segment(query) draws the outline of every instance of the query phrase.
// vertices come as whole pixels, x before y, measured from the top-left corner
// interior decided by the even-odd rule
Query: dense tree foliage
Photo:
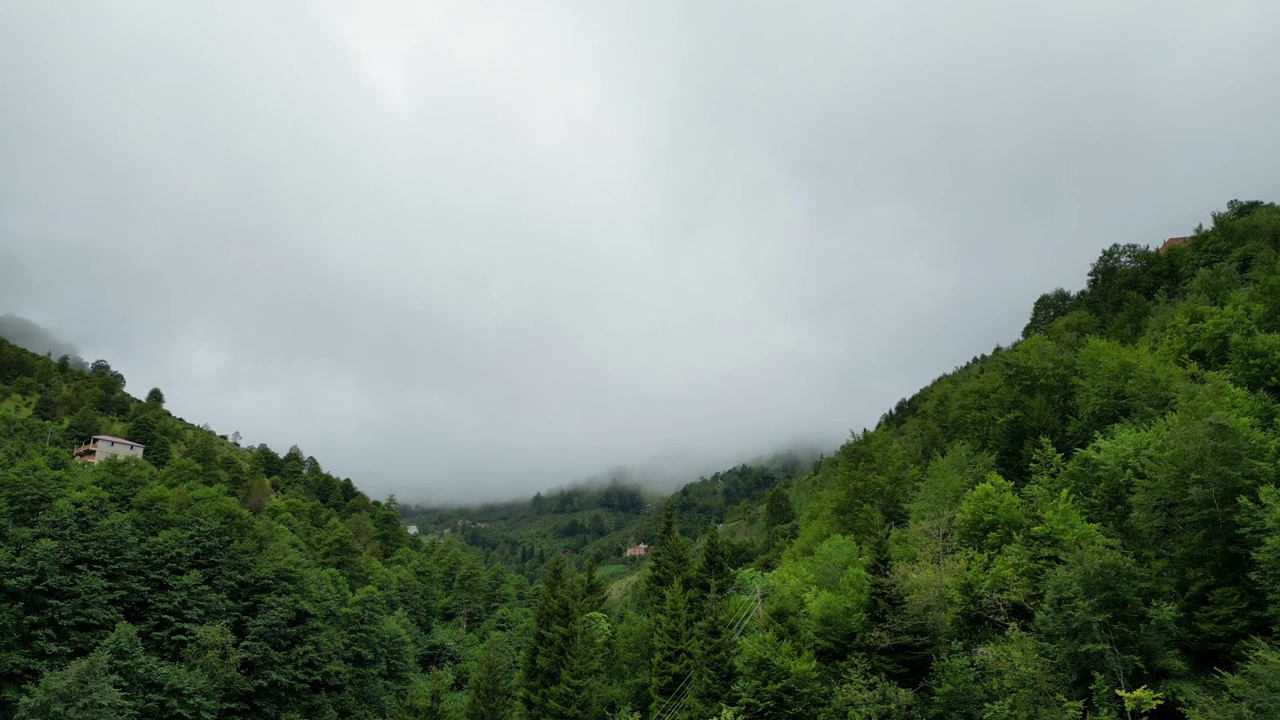
[[[778,454],[705,477],[688,484],[666,498],[616,477],[605,483],[587,483],[536,495],[530,500],[463,508],[401,507],[401,514],[424,535],[458,538],[502,561],[509,569],[535,582],[548,559],[564,552],[593,559],[605,576],[612,577],[635,570],[635,563],[624,560],[624,549],[640,543],[653,544],[661,525],[661,514],[654,507],[674,510],[677,527],[687,536],[700,537],[709,527],[734,526],[755,511],[751,503],[779,483],[785,482],[813,464],[806,454],[792,451]],[[739,563],[756,554],[753,539],[741,538],[727,545],[727,550]]]
[[[509,718],[584,720],[1159,718],[1280,718],[1280,207],[1234,201],[1187,242],[1164,251],[1120,244],[1103,251],[1081,291],[1055,290],[1036,302],[1019,341],[972,360],[900,403],[828,458],[761,462],[705,477],[662,500],[623,482],[539,494],[532,501],[464,510],[407,509],[370,499],[300,449],[241,448],[126,394],[124,378],[102,360],[83,370],[0,343],[0,716],[27,718]],[[77,466],[68,450],[95,431],[129,435],[148,446],[145,460]],[[653,546],[647,558],[623,560],[622,549],[639,541]]]
[[[525,625],[527,584],[458,542],[421,542],[404,531],[395,499],[374,502],[294,447],[282,457],[263,446],[246,451],[169,415],[155,402],[143,403],[123,395],[124,382],[102,361],[85,373],[0,342],[0,366],[6,374],[4,412],[0,413],[0,718],[395,718],[413,716],[422,692],[442,672],[487,665],[490,678],[515,656],[502,637]],[[82,466],[71,459],[70,448],[94,432],[113,432],[147,444],[145,459]],[[466,678],[460,671],[443,691],[449,707],[462,704]],[[42,417],[33,412],[39,397],[54,397],[52,414]],[[504,693],[500,684],[479,698],[493,708]],[[497,643],[485,655],[485,636]]]

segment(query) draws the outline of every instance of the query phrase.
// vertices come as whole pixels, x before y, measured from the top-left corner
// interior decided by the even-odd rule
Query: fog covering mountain
[[[77,347],[73,344],[62,341],[48,329],[42,327],[33,321],[7,313],[0,316],[0,337],[34,353],[51,356],[56,359],[67,355],[72,365],[79,369],[87,369],[88,363],[79,356]]]

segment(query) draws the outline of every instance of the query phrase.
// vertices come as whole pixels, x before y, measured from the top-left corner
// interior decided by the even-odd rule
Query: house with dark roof
[[[113,457],[124,458],[130,457],[141,458],[146,447],[130,440],[112,436],[96,435],[83,444],[75,448],[73,452],[75,458],[79,461],[94,464]]]

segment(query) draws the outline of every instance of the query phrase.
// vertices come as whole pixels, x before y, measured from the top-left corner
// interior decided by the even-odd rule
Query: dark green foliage
[[[146,448],[145,452],[157,467],[163,467],[163,463],[155,463],[154,458],[158,453],[158,449],[161,439],[159,435],[160,419],[151,413],[144,412],[137,415],[129,425],[126,438],[142,445]]]
[[[97,414],[90,407],[85,407],[71,418],[65,429],[65,434],[77,443],[85,442],[94,435],[99,433],[101,421]]]
[[[455,717],[450,695],[450,687],[453,682],[452,675],[446,672],[436,671],[424,678],[417,679],[410,688],[397,720],[451,720]]]
[[[171,443],[167,440],[163,438],[158,438],[153,441],[153,444],[145,449],[145,455],[148,462],[158,468],[163,468],[167,466],[170,461],[172,456]]]
[[[800,720],[813,717],[815,709],[819,707],[822,693],[816,660],[795,647],[791,641],[778,639],[772,632],[765,631],[750,634],[743,639],[739,667],[739,679],[734,689],[738,697],[743,717],[755,720]]]
[[[652,638],[652,658],[650,686],[651,710],[655,713],[682,690],[695,668],[697,645],[692,631],[695,627],[696,611],[690,607],[694,599],[681,579],[676,579],[658,596],[661,600],[660,604],[655,604],[650,611],[653,619]]]
[[[19,720],[124,720],[139,717],[136,709],[116,687],[123,681],[112,673],[106,657],[103,653],[94,653],[70,663],[64,669],[44,674],[37,685],[33,686],[19,704],[15,718]]]
[[[693,669],[696,650],[693,633],[695,620],[699,615],[701,598],[696,587],[691,543],[677,529],[674,509],[669,508],[664,516],[662,526],[649,559],[644,598],[652,621],[652,647],[650,685],[650,708],[655,711],[680,690]]]
[[[569,629],[575,619],[568,588],[568,570],[563,558],[555,557],[544,568],[539,602],[533,617],[531,632],[526,644],[522,665],[520,700],[529,717],[545,717],[549,710],[550,701],[549,694],[561,682],[564,661],[568,653]]]
[[[1030,320],[1023,330],[1022,337],[1026,338],[1044,332],[1056,321],[1066,316],[1077,307],[1079,299],[1077,295],[1062,288],[1057,288],[1052,292],[1041,296],[1035,303],[1033,307]]]
[[[729,563],[728,552],[718,531],[710,530],[705,535],[699,549],[694,585],[695,591],[709,599],[723,600],[731,591],[733,584],[733,574]]]
[[[741,604],[732,604],[730,600],[733,578],[727,562],[725,550],[717,531],[711,530],[702,542],[694,584],[694,592],[700,597],[701,617],[694,619],[693,664],[689,704],[692,717],[713,717],[723,705],[733,705],[733,685],[735,678],[733,659],[734,651],[731,625],[738,615]]]
[[[766,501],[766,521],[769,526],[774,528],[788,525],[795,521],[795,512],[788,494],[782,488],[774,488],[768,495]]]
[[[302,477],[334,491],[330,497],[318,498],[307,482],[285,491],[274,490],[252,460],[271,455],[243,451],[154,407],[132,401],[117,415],[99,416],[92,403],[109,381],[120,394],[120,383],[102,363],[93,375],[69,367],[35,376],[41,358],[6,365],[30,370],[58,408],[78,408],[49,422],[0,413],[0,717],[61,718],[382,718],[397,717],[432,668],[431,637],[457,633],[451,665],[470,663],[479,641],[457,629],[464,619],[439,609],[463,607],[474,599],[464,576],[483,580],[468,629],[481,634],[501,603],[514,603],[504,618],[509,628],[523,625],[520,588],[498,563],[490,566],[458,543],[423,543],[403,532],[395,502],[372,502],[346,481],[326,475],[311,458]],[[143,462],[80,466],[71,459],[69,446],[97,432],[135,435],[148,446]],[[161,470],[156,467],[171,444],[182,454]],[[446,687],[449,713],[461,707],[458,690]],[[0,355],[22,357],[0,341]],[[86,402],[61,401],[82,392]],[[467,586],[465,598],[450,595]]]
[[[635,572],[641,563],[623,556],[626,549],[639,543],[653,544],[666,511],[675,512],[676,525],[686,537],[700,536],[709,527],[746,521],[758,508],[752,503],[776,484],[791,478],[808,467],[808,455],[789,451],[771,456],[757,465],[743,465],[691,482],[659,504],[657,513],[638,488],[614,477],[606,486],[584,485],[536,495],[530,502],[515,501],[472,508],[433,509],[410,506],[400,509],[407,523],[415,524],[424,534],[452,535],[501,559],[508,568],[536,581],[548,556],[565,551],[593,559],[611,577]],[[737,539],[727,540],[729,562],[738,568],[768,549]]]
[[[645,505],[644,500],[638,489],[624,485],[615,479],[610,484],[604,493],[602,504],[605,507],[620,513],[637,513],[643,511]]]
[[[664,601],[668,589],[678,583],[684,588],[690,588],[693,584],[693,559],[692,546],[677,528],[674,510],[669,510],[664,514],[663,522],[648,560],[648,575],[646,579],[646,597],[652,606],[660,606]]]
[[[41,394],[32,409],[31,413],[32,417],[40,420],[51,421],[57,419],[59,415],[58,407],[52,395],[46,392]]]
[[[572,572],[562,557],[554,557],[545,567],[539,603],[534,613],[521,667],[519,698],[527,716],[552,720],[583,720],[600,717],[603,709],[600,704],[601,656],[608,642],[608,622],[599,611],[602,591],[589,565],[582,574]]]
[[[1275,515],[1277,447],[1272,338],[1280,324],[1280,208],[1235,202],[1189,243],[1160,254],[1137,246],[1114,246],[1103,253],[1082,293],[1056,291],[1038,301],[1021,343],[975,360],[894,407],[874,432],[855,434],[847,445],[786,488],[799,519],[793,542],[756,562],[771,573],[765,602],[777,632],[831,664],[855,662],[858,668],[841,691],[893,714],[912,706],[938,717],[1090,717],[1123,717],[1120,690],[1136,705],[1160,700],[1160,711],[1181,712],[1204,690],[1226,699],[1244,691],[1242,682],[1229,691],[1212,673],[1258,655],[1249,638],[1275,634],[1280,566]],[[824,606],[860,597],[853,586],[818,603],[816,575],[824,539],[842,533],[854,538],[871,563],[869,625],[834,637],[823,629]],[[770,494],[754,532],[766,533],[785,518],[780,497]],[[992,462],[963,461],[976,450]]]
[[[1247,657],[1234,673],[1220,672],[1211,684],[1210,694],[1192,704],[1188,711],[1190,720],[1273,720],[1280,716],[1280,649],[1271,644],[1258,641],[1247,644]]]
[[[512,681],[515,669],[507,639],[500,634],[493,632],[485,642],[470,681],[464,714],[465,720],[509,720],[513,715],[515,707],[515,689]]]
[[[771,458],[763,464],[751,466],[743,465],[698,480],[683,487],[667,501],[667,506],[677,513],[680,531],[693,535],[701,534],[708,526],[725,522],[739,505],[756,499],[775,485],[799,472],[803,463],[803,457],[795,453],[782,453]]]

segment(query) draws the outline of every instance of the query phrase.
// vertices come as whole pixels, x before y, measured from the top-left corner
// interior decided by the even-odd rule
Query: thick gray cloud
[[[73,366],[86,370],[88,366],[87,362],[79,356],[76,346],[60,339],[47,329],[27,319],[10,314],[2,314],[0,318],[0,337],[37,354],[46,355],[59,359],[66,356]]]
[[[705,469],[801,441],[833,446],[933,377],[1018,334],[1035,296],[1058,285],[1078,287],[1098,250],[1113,241],[1151,243],[1184,233],[1231,197],[1276,199],[1280,164],[1280,48],[1272,40],[1280,5],[1256,2],[937,3],[908,9],[896,2],[778,4],[734,3],[108,2],[0,4],[0,309],[35,319],[126,373],[131,387],[162,386],[179,415],[282,448],[295,442],[374,493],[435,501],[509,496],[623,464]]]

